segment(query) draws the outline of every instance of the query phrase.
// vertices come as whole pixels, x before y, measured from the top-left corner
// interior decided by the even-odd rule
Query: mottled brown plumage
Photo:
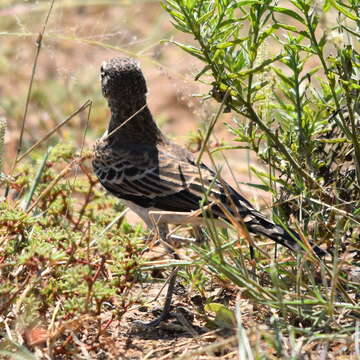
[[[199,209],[199,203],[205,193],[209,203],[221,202],[226,209],[235,216],[240,216],[242,221],[250,232],[263,235],[295,251],[300,249],[297,240],[301,238],[292,230],[288,231],[269,220],[253,208],[251,204],[229,185],[217,179],[216,174],[204,164],[196,165],[191,152],[169,141],[161,132],[154,121],[151,113],[146,104],[147,86],[140,67],[135,60],[127,58],[116,58],[102,64],[101,70],[102,92],[108,102],[111,112],[111,118],[107,134],[96,144],[93,167],[102,185],[110,192],[121,199],[125,200],[127,205],[140,215],[149,227],[153,227],[148,210],[159,210],[179,212],[188,212]],[[211,210],[214,216],[227,219],[220,207],[213,204]],[[320,248],[313,246],[318,256],[324,254]]]

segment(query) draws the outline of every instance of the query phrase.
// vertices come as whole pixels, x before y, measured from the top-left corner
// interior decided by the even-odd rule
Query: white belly
[[[153,219],[150,218],[149,213],[150,211],[154,211],[158,210],[158,209],[150,207],[151,208],[145,208],[141,207],[130,201],[121,199],[121,202],[131,210],[137,214],[145,223],[149,230],[153,230],[155,227]]]

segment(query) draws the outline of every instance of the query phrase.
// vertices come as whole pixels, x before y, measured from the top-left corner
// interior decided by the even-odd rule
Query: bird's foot
[[[167,319],[170,313],[170,309],[165,309],[165,307],[160,315],[160,316],[149,322],[138,320],[133,321],[131,325],[132,330],[139,332],[139,331],[143,331],[152,330],[161,324],[161,322]]]
[[[171,306],[172,296],[174,291],[174,287],[176,282],[176,278],[178,270],[178,268],[175,268],[172,272],[169,279],[169,284],[167,292],[164,306],[160,315],[160,316],[153,320],[149,322],[145,322],[138,320],[133,321],[132,324],[132,329],[136,331],[142,331],[152,329],[158,326],[164,320],[169,316]]]

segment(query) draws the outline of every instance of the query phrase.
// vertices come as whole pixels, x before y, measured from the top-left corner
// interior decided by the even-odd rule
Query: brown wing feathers
[[[286,230],[270,221],[252,207],[252,205],[229,185],[216,179],[216,174],[202,163],[198,167],[194,162],[191,155],[186,149],[182,148],[166,139],[156,125],[149,110],[146,106],[146,84],[138,64],[134,60],[116,58],[102,66],[102,82],[103,94],[108,100],[112,115],[108,131],[112,135],[99,141],[96,147],[93,163],[94,169],[102,185],[113,194],[122,199],[130,201],[143,208],[155,208],[160,210],[188,212],[199,209],[200,203],[205,193],[209,202],[219,202],[231,213],[235,216],[240,216],[250,232],[267,236],[295,251],[299,250],[300,247],[295,239],[301,239],[293,230]],[[216,217],[226,218],[220,206],[215,205],[210,208]],[[324,251],[314,245],[315,252],[319,255],[323,255]],[[143,107],[143,111],[127,121],[136,111]],[[114,133],[115,127],[120,129]]]

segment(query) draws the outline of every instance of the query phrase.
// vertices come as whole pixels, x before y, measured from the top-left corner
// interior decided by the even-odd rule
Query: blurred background
[[[140,61],[148,83],[149,92],[148,101],[155,118],[165,134],[176,142],[188,146],[193,152],[199,149],[198,127],[207,127],[209,121],[220,105],[209,100],[204,101],[200,94],[206,94],[211,90],[211,85],[195,82],[194,77],[201,68],[201,63],[168,40],[190,43],[194,40],[172,27],[168,14],[163,10],[159,1],[144,0],[134,1],[100,0],[96,1],[66,0],[54,2],[40,48],[25,125],[22,153],[73,112],[88,99],[93,101],[85,142],[85,149],[90,149],[97,138],[102,135],[107,125],[109,114],[106,103],[101,94],[99,72],[102,61],[117,56],[132,56]],[[0,11],[0,33],[1,37],[0,56],[0,116],[5,117],[8,125],[5,142],[4,172],[8,173],[16,153],[32,71],[39,33],[42,29],[52,1],[26,1],[2,0]],[[39,150],[43,152],[51,145],[61,142],[80,149],[87,123],[87,111],[83,111],[68,122],[46,141]],[[227,161],[236,175],[236,180],[249,181],[247,154],[245,150],[232,150],[226,152]],[[232,114],[222,114],[217,124],[211,144],[215,146],[222,144],[231,145],[232,136],[223,123],[232,120]],[[222,176],[234,184],[229,169],[224,165]],[[242,189],[246,196],[253,196],[253,190],[246,186]]]

